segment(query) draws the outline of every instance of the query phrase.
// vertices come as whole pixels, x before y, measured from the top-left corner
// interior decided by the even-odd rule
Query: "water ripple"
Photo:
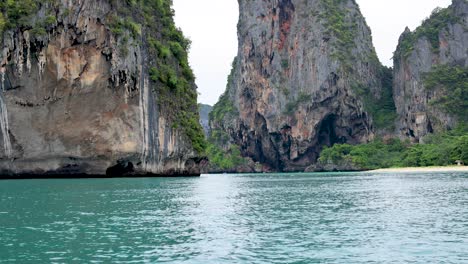
[[[209,175],[191,179],[119,179],[81,180],[0,181],[0,263],[234,263],[468,263],[468,175],[463,173],[411,174],[382,174],[374,175],[366,173],[336,174]]]

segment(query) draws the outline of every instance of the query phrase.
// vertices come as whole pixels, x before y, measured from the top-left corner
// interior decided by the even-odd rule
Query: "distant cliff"
[[[0,75],[1,79],[0,114],[1,137],[0,148],[0,172],[4,175],[106,175],[111,176],[134,175],[195,175],[199,173],[200,154],[204,149],[204,140],[196,105],[197,94],[193,74],[187,62],[187,50],[189,43],[175,26],[172,18],[171,1],[127,1],[93,0],[70,1],[64,0],[39,1],[35,0],[1,1],[0,6]]]
[[[392,131],[394,125],[395,109],[392,98],[392,71],[382,66],[377,57],[372,43],[371,32],[354,0],[339,1],[335,0],[275,0],[255,1],[239,0],[240,16],[238,27],[239,48],[237,57],[233,64],[233,69],[228,81],[227,89],[211,112],[212,142],[217,142],[226,152],[233,146],[239,147],[241,154],[262,165],[264,171],[302,171],[315,163],[322,149],[337,143],[359,144],[372,140],[377,132]]]
[[[450,7],[443,9],[438,9],[413,32],[406,30],[400,38],[398,47],[394,56],[394,88],[395,102],[398,113],[398,128],[400,136],[411,138],[414,142],[418,142],[427,134],[454,128],[458,123],[468,121],[468,2],[464,0],[454,0]]]
[[[209,121],[209,115],[212,110],[212,106],[211,105],[203,104],[198,104],[198,108],[200,116],[200,120],[199,121],[201,125],[202,126],[206,136],[208,137],[210,132]]]

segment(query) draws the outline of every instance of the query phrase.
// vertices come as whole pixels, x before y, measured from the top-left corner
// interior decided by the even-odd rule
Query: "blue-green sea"
[[[198,178],[154,178],[35,180],[0,181],[0,263],[468,263],[468,173],[333,173],[315,174],[203,175]]]

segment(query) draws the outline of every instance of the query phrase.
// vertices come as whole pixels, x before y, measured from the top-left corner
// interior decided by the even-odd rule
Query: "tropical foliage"
[[[344,162],[350,162],[356,166],[363,169],[372,169],[393,167],[420,166],[437,166],[452,165],[458,160],[468,163],[468,125],[461,125],[454,130],[436,135],[427,136],[424,140],[425,144],[411,144],[406,141],[401,141],[397,139],[393,139],[388,141],[378,140],[367,144],[363,144],[354,146],[346,144],[339,144],[332,147],[324,149],[320,155],[319,162],[325,163],[340,164]]]
[[[180,129],[192,142],[194,149],[200,153],[204,152],[206,145],[203,131],[198,122],[197,99],[197,93],[194,81],[194,75],[189,65],[187,53],[191,43],[174,24],[173,17],[174,13],[171,7],[173,1],[169,0],[109,0],[113,11],[100,20],[105,24],[116,39],[120,56],[126,57],[131,46],[138,45],[143,49],[148,50],[149,55],[145,60],[148,66],[145,70],[149,73],[152,87],[156,95],[156,99],[162,112],[176,128]],[[27,30],[34,36],[46,36],[48,32],[52,32],[53,28],[57,23],[55,15],[59,14],[64,17],[68,16],[71,11],[63,7],[61,1],[55,0],[2,0],[0,4],[0,34],[6,30],[11,29],[23,31]]]
[[[448,27],[449,24],[453,24],[459,21],[458,17],[453,15],[453,11],[450,7],[448,8],[436,8],[432,13],[430,17],[423,21],[422,25],[413,32],[411,32],[404,34],[398,46],[397,53],[404,57],[408,57],[414,49],[417,40],[422,38],[426,38],[431,44],[432,48],[434,52],[439,52],[439,35],[441,31]]]
[[[468,67],[441,65],[435,67],[423,76],[425,88],[429,90],[441,89],[443,95],[434,99],[430,103],[433,105],[441,108],[448,112],[457,116],[464,121],[468,121]]]
[[[171,7],[172,0],[137,0],[117,1],[111,1],[118,11],[116,15],[108,17],[110,29],[118,38],[123,50],[132,43],[138,43],[142,40],[147,40],[150,56],[148,60],[149,66],[148,70],[157,101],[163,114],[171,119],[174,128],[180,129],[190,139],[195,150],[200,153],[205,153],[206,143],[204,133],[199,123],[199,116],[197,106],[197,94],[194,82],[195,78],[188,62],[188,52],[191,43],[174,24],[173,17],[174,13]]]
[[[392,81],[393,83],[393,75],[392,68],[381,66],[380,68],[379,77],[381,81],[382,89],[380,96],[380,98],[375,98],[368,86],[357,83],[355,83],[352,87],[359,97],[363,99],[364,103],[365,110],[371,115],[374,122],[374,126],[378,129],[391,129],[394,127],[395,121],[397,117],[395,103],[394,104]]]

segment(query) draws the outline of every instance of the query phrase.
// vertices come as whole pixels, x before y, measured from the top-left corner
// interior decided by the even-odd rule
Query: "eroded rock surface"
[[[413,32],[407,29],[400,38],[399,45],[394,58],[394,93],[398,116],[398,128],[400,136],[404,138],[410,138],[415,142],[421,141],[424,136],[431,133],[438,132],[453,128],[460,121],[455,112],[451,113],[442,108],[440,103],[432,103],[447,95],[440,86],[430,90],[425,84],[424,78],[433,71],[435,67],[442,65],[446,67],[459,67],[466,70],[468,66],[468,2],[464,0],[454,0],[450,8],[434,11],[432,16]],[[448,87],[448,89],[455,89],[455,87]],[[448,73],[453,71],[447,68]]]
[[[106,175],[111,176],[134,175],[198,175],[200,159],[184,129],[178,125],[174,114],[178,109],[165,105],[161,99],[163,86],[150,72],[163,66],[154,63],[155,53],[150,50],[150,39],[165,44],[169,39],[163,34],[155,32],[136,17],[132,18],[130,12],[126,18],[116,10],[130,8],[125,1],[92,0],[70,1],[61,0],[40,2],[28,21],[34,26],[19,25],[4,31],[0,57],[0,68],[2,92],[0,106],[2,137],[0,144],[0,172],[5,175]],[[40,20],[52,16],[57,20],[45,27],[45,32],[38,34],[34,29]],[[172,55],[167,55],[165,67],[173,67],[177,76],[183,75]],[[196,97],[196,88],[192,79],[185,83],[189,92],[178,96]],[[196,103],[191,109],[196,113]],[[168,23],[174,27],[171,17]],[[162,13],[153,13],[156,18]]]
[[[211,124],[214,141],[226,137],[230,143],[240,146],[242,154],[265,166],[264,170],[283,171],[302,171],[316,162],[321,149],[336,143],[347,143],[354,144],[367,142],[373,138],[375,133],[371,103],[379,101],[383,97],[382,67],[377,58],[372,42],[371,33],[355,1],[293,0],[275,0],[255,1],[239,0],[240,10],[240,20],[238,26],[239,49],[228,84],[227,90],[213,110]]]

